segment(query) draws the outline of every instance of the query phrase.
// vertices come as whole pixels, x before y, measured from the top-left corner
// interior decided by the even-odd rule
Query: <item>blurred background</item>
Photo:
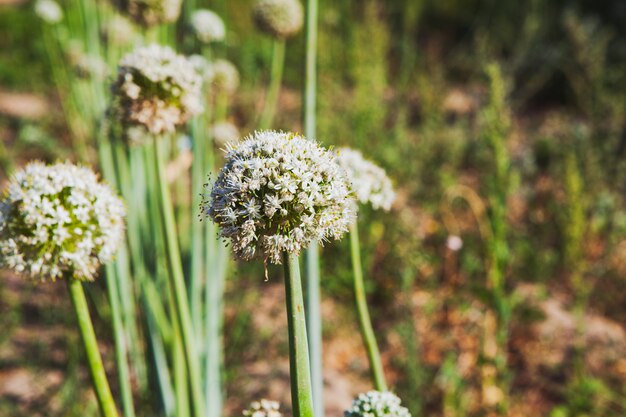
[[[319,40],[318,139],[325,144],[353,146],[387,170],[399,194],[390,214],[361,211],[361,243],[371,312],[390,385],[415,416],[490,416],[490,407],[503,393],[486,389],[484,379],[494,368],[510,387],[509,412],[511,416],[591,417],[626,416],[626,2],[619,0],[496,1],[492,0],[320,0]],[[60,285],[33,285],[7,273],[0,273],[0,417],[98,415],[68,299]],[[55,87],[44,26],[28,0],[0,0],[0,181],[3,185],[13,169],[34,158],[48,161],[77,159],[77,146],[60,105],[64,91]],[[263,396],[289,402],[286,319],[280,271],[271,269],[269,282],[264,282],[261,265],[242,265],[229,274],[225,298],[226,414],[235,416],[252,400]],[[327,415],[340,416],[355,393],[368,389],[368,364],[354,312],[348,241],[325,246],[322,273]],[[269,76],[272,43],[252,25],[249,0],[198,2],[222,15],[229,33],[221,51],[240,71],[241,85],[234,98],[233,120],[244,133],[252,132]],[[301,91],[303,80],[303,34],[287,45],[285,76],[275,123],[278,129],[301,131]],[[114,374],[110,321],[103,291],[92,290],[94,318],[108,370]],[[490,352],[490,340],[504,341],[505,351]],[[95,162],[93,146],[86,135],[85,154]],[[506,322],[506,336],[498,340],[501,323]],[[492,277],[503,284],[494,292]]]

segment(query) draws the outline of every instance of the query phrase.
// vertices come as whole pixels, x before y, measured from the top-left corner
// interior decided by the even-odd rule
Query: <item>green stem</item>
[[[353,280],[356,304],[361,334],[367,351],[373,380],[376,390],[381,391],[387,391],[387,386],[385,378],[379,350],[368,309],[364,284],[361,260],[360,255],[360,246],[357,220],[350,227],[350,238],[351,258],[353,270]]]
[[[72,278],[68,278],[67,283],[71,298],[77,318],[78,323],[81,336],[85,349],[91,375],[102,416],[105,417],[118,417],[118,413],[111,393],[99,350],[95,334],[89,312],[86,298],[80,281]]]
[[[156,174],[156,179],[159,190],[158,194],[161,211],[161,221],[167,258],[168,274],[173,292],[173,298],[183,342],[190,381],[191,393],[195,416],[200,417],[205,417],[205,409],[200,376],[197,352],[193,330],[184,277],[176,233],[173,208],[165,175],[163,142],[165,138],[155,136],[153,156]]]
[[[276,38],[273,43],[273,49],[271,73],[270,83],[267,94],[263,111],[260,118],[259,125],[259,129],[267,129],[272,126],[281,85],[285,56],[285,39],[281,38]]]
[[[314,410],[317,417],[324,417],[322,342],[322,325],[320,297],[319,245],[315,242],[306,250],[307,303],[306,302],[308,320],[307,324],[310,340],[309,351],[311,363],[311,370]],[[306,24],[305,79],[303,95],[304,99],[303,106],[303,121],[305,137],[313,140],[316,136],[316,130],[317,46],[318,0],[308,0],[306,4]]]
[[[109,300],[111,307],[116,355],[116,363],[118,371],[118,376],[122,398],[123,413],[125,417],[134,417],[135,413],[132,393],[132,389],[130,385],[130,374],[127,360],[127,350],[121,310],[119,298],[119,291],[117,283],[117,277],[112,266],[107,266],[105,273],[106,276]]]
[[[300,275],[299,260],[297,255],[284,253],[283,258],[285,280],[286,300],[288,320],[290,369],[291,392],[293,413],[294,417],[314,417],[312,398],[307,336],[302,287]]]

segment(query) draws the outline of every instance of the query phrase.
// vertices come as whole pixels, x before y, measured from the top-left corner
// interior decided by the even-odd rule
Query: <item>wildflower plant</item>
[[[249,408],[243,411],[242,413],[244,417],[282,417],[282,414],[279,410],[280,406],[279,402],[275,401],[271,401],[266,399],[262,399],[259,401],[255,401],[250,404]]]
[[[298,254],[313,241],[324,241],[331,238],[338,239],[346,231],[353,216],[351,198],[347,183],[332,154],[314,142],[296,134],[272,131],[258,131],[237,144],[228,146],[224,166],[219,173],[209,197],[202,202],[202,211],[220,226],[220,235],[230,240],[236,257],[246,260],[261,258],[272,263],[284,265],[286,298],[289,336],[291,391],[294,416],[313,417],[313,410],[307,332],[305,322],[304,304]]]
[[[253,19],[259,30],[277,38],[286,38],[292,36],[302,29],[304,18],[304,13],[301,3],[297,0],[257,0],[253,9]]]
[[[146,47],[141,47],[123,57],[119,64],[117,77],[112,87],[114,96],[113,111],[124,126],[141,126],[154,135],[175,132],[176,128],[184,123],[202,110],[201,99],[201,88],[202,80],[192,64],[186,57],[177,54],[169,47],[153,44]]]
[[[178,19],[181,10],[182,0],[115,0],[114,4],[117,6],[121,13],[126,15],[131,18],[134,22],[142,26],[147,27],[168,23],[173,23]]]
[[[215,89],[217,93],[223,93],[229,95],[235,92],[239,85],[240,81],[239,73],[236,67],[230,62],[224,59],[217,59],[206,67],[205,78],[209,85],[210,85]]]
[[[107,185],[99,182],[96,174],[86,168],[64,163],[47,166],[35,161],[14,174],[0,203],[0,266],[7,267],[20,274],[43,281],[54,281],[62,277],[66,280],[76,315],[99,405],[104,417],[117,417],[117,412],[101,359],[83,288],[81,282],[94,280],[100,265],[111,260],[124,238],[124,221],[125,211],[123,203]]]
[[[193,32],[198,40],[203,43],[209,43],[223,41],[226,34],[226,29],[223,21],[217,14],[210,10],[205,9],[201,9],[195,11],[191,16],[190,25]]]
[[[395,198],[395,194],[390,180],[383,169],[364,158],[360,152],[349,148],[340,148],[337,152],[337,163],[345,172],[358,201],[363,204],[370,204],[375,209],[389,210]],[[382,391],[387,390],[381,358],[367,305],[360,252],[359,233],[356,219],[350,226],[351,258],[353,269],[353,284],[361,334],[368,354],[374,384],[377,390]]]
[[[352,404],[350,408],[344,412],[344,417],[411,417],[409,410],[401,405],[401,400],[393,393],[386,391],[371,391],[359,394]]]

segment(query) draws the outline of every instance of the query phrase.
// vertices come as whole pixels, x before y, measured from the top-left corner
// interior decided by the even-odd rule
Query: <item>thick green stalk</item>
[[[189,376],[194,413],[198,417],[205,417],[205,405],[202,390],[197,352],[184,277],[176,234],[176,228],[173,209],[165,176],[163,143],[165,138],[155,137],[153,158],[155,167],[157,185],[159,189],[159,203],[161,210],[161,223],[164,239],[170,283],[174,294],[172,296],[176,311],[184,347]]]
[[[121,393],[123,410],[124,417],[134,417],[135,413],[132,393],[132,389],[130,383],[130,374],[128,364],[126,341],[122,320],[122,316],[119,298],[119,291],[117,283],[117,277],[112,266],[107,266],[105,271],[110,305],[111,309],[113,325],[117,367]]]
[[[262,114],[260,118],[259,125],[259,129],[269,129],[272,125],[275,113],[282,80],[282,76],[284,67],[286,39],[280,38],[276,38],[273,43],[272,67],[271,68],[270,82]]]
[[[309,350],[311,363],[311,370],[314,408],[316,417],[324,417],[323,384],[322,333],[319,257],[319,245],[315,242],[307,249],[306,256],[307,300],[306,306],[308,319],[307,323],[310,340]],[[316,130],[317,46],[318,0],[308,0],[306,4],[306,28],[305,75],[303,113],[304,136],[312,140],[316,137]]]
[[[294,417],[314,417],[312,398],[307,336],[302,285],[300,275],[299,260],[297,255],[284,253],[283,259],[285,279],[286,301],[288,320],[290,368],[291,393],[293,413]]]
[[[89,368],[101,413],[103,417],[118,417],[118,413],[110,389],[100,354],[87,303],[82,284],[79,280],[68,278],[67,283],[71,298],[77,318],[78,323],[81,336],[87,357]]]
[[[368,354],[373,382],[377,391],[387,391],[387,386],[379,350],[368,309],[364,284],[361,260],[360,255],[360,246],[357,220],[355,220],[350,227],[350,239],[351,257],[353,272],[353,280],[357,310],[361,334]]]

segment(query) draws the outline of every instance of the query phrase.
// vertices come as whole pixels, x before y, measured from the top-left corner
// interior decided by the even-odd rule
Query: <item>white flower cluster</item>
[[[390,392],[371,391],[366,393],[361,393],[353,402],[351,408],[344,412],[344,417],[411,417],[409,410],[401,405],[401,401],[397,396]]]
[[[281,417],[282,413],[279,411],[280,405],[278,402],[265,399],[261,399],[260,401],[255,401],[251,403],[249,408],[243,411],[243,417]]]
[[[198,40],[204,43],[218,42],[224,40],[226,33],[226,29],[223,21],[215,12],[205,9],[201,9],[194,12],[191,16],[190,24],[192,29]]]
[[[230,239],[236,256],[245,260],[261,257],[275,264],[281,263],[281,257],[284,252],[297,254],[312,241],[322,242],[331,238],[338,239],[347,229],[354,216],[352,199],[346,178],[334,159],[334,155],[316,143],[296,134],[272,131],[259,131],[247,137],[241,142],[229,145],[225,160],[225,165],[219,173],[210,195],[210,200],[202,203],[202,211],[221,227],[220,236]]]
[[[135,30],[131,22],[127,19],[117,14],[115,14],[105,21],[102,30],[102,36],[107,42],[114,45],[123,46],[130,44],[135,36]]]
[[[212,87],[218,91],[230,94],[234,93],[238,87],[240,82],[239,73],[236,67],[229,61],[222,59],[218,59],[211,63],[210,63],[206,71],[205,76],[207,81]]]
[[[214,124],[213,125],[210,130],[211,135],[217,144],[223,146],[229,143],[234,143],[240,139],[240,133],[238,128],[232,123],[228,121],[222,121]]]
[[[392,204],[395,198],[395,193],[393,190],[391,181],[388,177],[384,169],[365,159],[361,152],[348,148],[340,148],[337,152],[337,162],[345,171],[358,201],[364,204],[370,203],[375,210],[381,208],[386,211],[390,210]]]
[[[38,162],[29,164],[14,175],[0,204],[0,265],[39,280],[54,280],[60,278],[69,278],[87,281],[93,280],[100,265],[111,260],[124,237],[124,221],[125,209],[123,203],[107,185],[99,182],[95,173],[89,169],[66,163],[60,163],[48,166]]]
[[[63,12],[60,6],[56,1],[52,0],[37,0],[34,7],[35,12],[39,18],[48,23],[53,24],[57,23],[61,21],[63,17]]]
[[[297,33],[303,27],[304,14],[302,4],[297,0],[257,0],[253,10],[253,18],[259,30],[279,38],[287,38]]]
[[[165,23],[173,23],[178,19],[181,10],[182,0],[115,0],[114,2],[121,12],[126,14],[134,21],[140,25],[148,27]]]
[[[202,80],[188,59],[175,53],[171,48],[157,45],[139,48],[123,57],[119,65],[117,78],[113,85],[114,98],[114,110],[124,126],[144,126],[151,134],[173,133],[178,125],[184,124],[188,119],[202,110],[201,99],[201,88]]]

